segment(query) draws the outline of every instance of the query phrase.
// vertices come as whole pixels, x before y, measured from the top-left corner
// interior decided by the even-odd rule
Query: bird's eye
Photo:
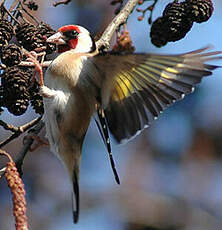
[[[66,37],[68,39],[72,39],[77,37],[79,33],[75,30],[69,30],[71,31],[67,31],[63,33]]]
[[[78,34],[78,32],[74,30],[72,31],[71,32],[72,37],[73,36],[77,36]]]

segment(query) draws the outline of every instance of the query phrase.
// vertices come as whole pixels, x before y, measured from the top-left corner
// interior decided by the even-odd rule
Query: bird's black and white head
[[[65,25],[58,29],[58,32],[51,36],[47,39],[47,42],[57,44],[58,46],[58,52],[62,53],[63,52],[70,50],[76,53],[91,52],[95,51],[96,47],[95,48],[95,43],[88,30],[78,25]]]

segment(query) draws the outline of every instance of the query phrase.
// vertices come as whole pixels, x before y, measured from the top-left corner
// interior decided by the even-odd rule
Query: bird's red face
[[[78,26],[72,25],[67,25],[69,26],[64,26],[59,29],[58,31],[63,34],[64,39],[66,40],[66,44],[60,44],[58,47],[58,52],[64,52],[71,49],[75,49],[78,43],[78,36],[80,32],[80,28],[79,30]]]
[[[47,42],[57,44],[58,46],[58,52],[61,53],[70,50],[76,50],[76,52],[86,52],[92,48],[93,42],[88,30],[80,26],[74,25],[65,25],[58,29],[58,32],[47,39]]]
[[[59,28],[57,33],[51,36],[47,39],[47,42],[57,44],[58,46],[58,52],[62,53],[71,49],[75,49],[78,43],[78,36],[80,32],[80,28],[79,30],[78,26],[72,25],[67,25],[60,28]]]

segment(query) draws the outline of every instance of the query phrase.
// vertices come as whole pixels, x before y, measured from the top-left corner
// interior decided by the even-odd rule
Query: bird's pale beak
[[[64,41],[63,34],[60,32],[58,32],[56,33],[48,38],[47,38],[46,42],[51,43],[53,43],[59,45],[66,44],[65,39]]]

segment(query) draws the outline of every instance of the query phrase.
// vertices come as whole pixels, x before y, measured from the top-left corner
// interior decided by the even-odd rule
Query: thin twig
[[[53,4],[54,7],[59,6],[57,5],[65,4],[65,5],[71,2],[73,0],[60,0],[62,1],[57,1],[54,3]]]
[[[20,134],[18,133],[13,133],[13,134],[0,143],[0,147],[2,147],[6,145],[12,141],[13,140],[17,138],[21,133]]]
[[[0,155],[4,155],[4,156],[8,157],[8,159],[12,162],[13,162],[12,157],[5,151],[1,149],[0,150]],[[5,173],[6,169],[6,168],[7,167],[2,167],[4,168],[0,169],[0,180],[1,178]]]
[[[32,51],[32,52],[27,51],[26,49],[22,48],[22,51],[23,55],[27,57],[33,59],[31,58],[35,58],[37,62],[37,58],[40,57],[41,59],[41,67],[46,68],[50,66],[48,65],[50,65],[52,61],[44,61],[45,53],[46,52],[37,53]],[[19,63],[19,66],[28,67],[34,67],[37,65],[32,61],[23,61]]]
[[[1,149],[0,150],[0,155],[2,155],[6,156],[9,160],[11,162],[13,162],[12,157],[11,158],[10,154],[5,151]]]
[[[22,11],[24,11],[31,19],[32,17],[32,21],[33,20],[38,24],[36,25],[40,24],[38,20],[31,14],[27,11],[21,2],[20,1],[20,6]]]
[[[7,167],[2,167],[4,168],[0,169],[0,179],[1,179],[5,172],[6,168]]]
[[[17,1],[15,0],[14,4],[15,3],[14,9],[13,7],[12,10],[10,6],[10,11],[11,13],[13,9],[13,15],[16,19],[20,18],[18,17],[21,16],[21,12],[19,10],[20,4],[21,6],[21,1],[19,0]],[[23,20],[23,17],[22,18]]]
[[[15,161],[16,162],[16,166],[21,176],[22,174],[22,167],[24,159],[26,155],[34,141],[34,140],[30,138],[29,140],[28,138],[26,142],[25,142],[23,147],[20,152],[19,152],[17,157]],[[30,131],[30,135],[31,134],[37,135],[41,130],[44,126],[44,123],[45,122],[41,121]],[[0,169],[0,178],[4,175],[6,168],[7,167],[2,167],[4,168]]]
[[[19,66],[28,67],[35,67],[35,64],[32,62],[23,61],[19,63]],[[40,65],[44,68],[50,67],[48,66],[50,65],[52,61],[45,61]]]
[[[2,126],[5,130],[9,130],[13,132],[18,132],[19,130],[19,128],[9,124],[1,120],[0,121],[0,126]]]
[[[6,139],[0,143],[0,148],[1,148],[12,141],[13,140],[29,129],[36,125],[41,119],[43,117],[39,117],[35,119],[30,122],[23,125],[19,127],[15,127],[11,125],[9,125],[2,121],[0,121],[0,125],[4,127],[7,130],[13,131],[14,133]]]
[[[15,0],[11,5],[9,9],[9,12],[13,12],[12,11],[16,6],[19,2],[19,0]]]
[[[133,11],[139,0],[129,0],[120,12],[115,17],[103,33],[101,37],[96,43],[98,49],[104,48],[102,49],[108,49],[110,46],[110,42],[113,35],[120,25],[124,24],[127,20],[132,11]]]
[[[18,18],[20,16],[25,23],[30,23],[30,22],[26,17],[25,18],[23,14],[24,12],[24,14],[28,15],[31,19],[37,23],[37,25],[40,24],[38,20],[31,14],[29,12],[24,6],[22,2],[18,0],[19,1],[15,1],[11,6],[9,10],[9,12],[13,13],[13,18],[14,20]],[[18,21],[15,22],[19,23]],[[17,6],[15,5],[17,4]],[[23,12],[22,14],[22,10]],[[16,9],[15,7],[16,6]]]
[[[20,22],[9,12],[11,11],[8,11],[6,7],[3,6],[5,11],[11,18],[12,19],[18,24],[20,24]]]

